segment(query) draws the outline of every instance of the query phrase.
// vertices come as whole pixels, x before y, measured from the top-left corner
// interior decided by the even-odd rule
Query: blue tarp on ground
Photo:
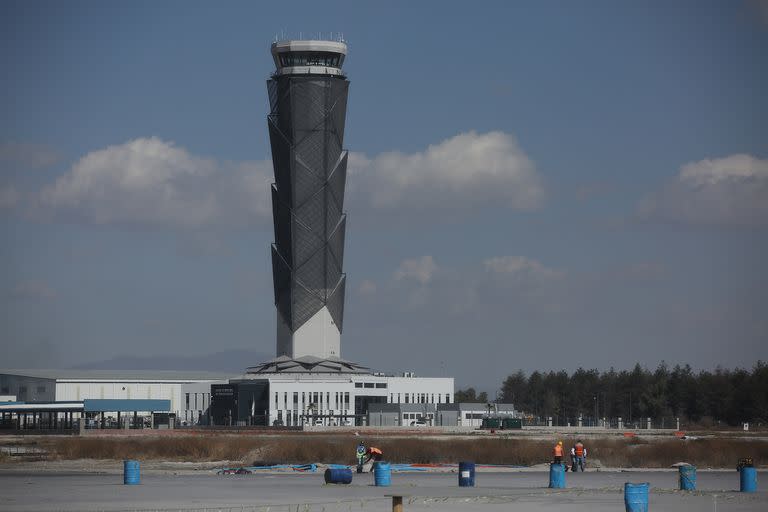
[[[87,412],[132,412],[136,411],[149,412],[168,412],[170,409],[170,400],[160,399],[84,399],[84,410]]]

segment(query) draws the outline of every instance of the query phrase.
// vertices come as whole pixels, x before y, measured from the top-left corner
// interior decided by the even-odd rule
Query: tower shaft
[[[274,297],[277,310],[277,355],[331,357],[340,357],[340,336],[343,324],[345,285],[343,263],[346,220],[343,208],[347,161],[347,153],[343,148],[347,96],[349,83],[340,68],[347,47],[342,43],[320,41],[291,41],[273,44],[272,51],[278,69],[267,83],[270,105],[268,124],[275,179],[271,189],[275,242],[272,246]]]

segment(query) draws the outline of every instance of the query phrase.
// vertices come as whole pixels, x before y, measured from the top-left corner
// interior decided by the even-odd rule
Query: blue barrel
[[[140,484],[140,465],[139,461],[135,460],[124,460],[124,485],[136,485]]]
[[[649,483],[625,483],[624,491],[625,512],[648,512],[648,499]]]
[[[325,470],[324,477],[326,484],[350,484],[352,480],[352,470],[348,468],[329,468]]]
[[[757,492],[757,473],[756,468],[752,467],[742,467],[740,470],[740,492]]]
[[[460,487],[474,487],[475,483],[475,462],[459,462],[459,480],[458,482]]]
[[[374,478],[375,486],[387,487],[391,485],[391,468],[388,462],[379,461],[374,464]]]
[[[550,465],[549,480],[549,488],[566,488],[565,466],[561,463],[553,463]]]
[[[696,490],[696,467],[691,465],[687,465],[683,466],[679,466],[679,489],[682,490],[691,491]]]

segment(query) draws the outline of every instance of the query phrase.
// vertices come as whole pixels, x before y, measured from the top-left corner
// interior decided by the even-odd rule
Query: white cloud
[[[431,255],[403,260],[394,272],[388,286],[382,287],[379,299],[382,304],[389,304],[407,311],[425,308],[431,310],[462,314],[484,311],[495,311],[511,304],[521,307],[542,306],[551,309],[556,308],[559,303],[558,293],[569,286],[565,271],[549,267],[536,260],[518,256],[500,256],[488,258],[464,268],[437,265]]]
[[[11,292],[12,297],[16,299],[43,300],[48,300],[56,298],[56,292],[46,284],[35,280],[31,280],[18,283]]]
[[[363,280],[360,284],[358,289],[360,294],[365,295],[372,295],[376,293],[377,287],[376,283],[370,280]]]
[[[0,143],[0,166],[4,167],[11,166],[29,169],[35,169],[48,167],[59,161],[60,158],[56,151],[45,145],[28,143],[12,142]]]
[[[20,196],[18,192],[15,187],[9,185],[0,187],[0,209],[10,209],[14,208],[17,204]]]
[[[268,185],[271,180],[271,163],[267,161],[231,163],[196,156],[170,142],[153,137],[137,139],[89,153],[76,162],[68,172],[42,190],[39,200],[40,206],[57,214],[70,214],[93,223],[130,223],[179,227],[196,227],[220,223],[249,224],[255,220],[262,221],[268,218],[271,212],[268,195]]]
[[[562,272],[547,267],[538,261],[519,256],[502,256],[486,259],[483,263],[485,270],[489,272],[519,279],[548,279],[562,277]]]
[[[407,208],[448,210],[475,205],[497,204],[514,209],[527,210],[536,208],[542,203],[544,193],[542,185],[533,163],[522,150],[513,136],[502,132],[477,133],[471,130],[430,146],[425,151],[409,154],[394,152],[383,153],[371,158],[359,153],[350,154],[350,193],[352,200],[381,209]]]
[[[700,224],[749,225],[768,223],[768,159],[761,159],[745,154],[735,154],[723,158],[703,160],[686,164],[680,170],[675,179],[668,183],[658,191],[643,200],[639,206],[639,215],[644,218],[655,218],[680,222]]]
[[[243,225],[268,221],[271,216],[269,185],[273,180],[271,161],[223,162],[194,155],[184,148],[156,137],[141,138],[88,153],[54,182],[43,188],[36,204],[41,212],[68,216],[97,224],[122,223],[171,227],[198,227],[216,224]],[[519,147],[513,136],[500,132],[481,134],[469,131],[428,147],[425,151],[411,154],[390,152],[371,157],[358,153],[351,154],[347,194],[352,215],[364,215],[369,209],[400,211],[405,209],[450,212],[471,206],[497,205],[524,210],[537,207],[543,199],[543,189],[533,164]]]
[[[438,268],[432,257],[428,255],[415,259],[407,259],[401,262],[401,263],[393,275],[394,279],[398,281],[416,281],[422,284],[428,283],[433,277]]]

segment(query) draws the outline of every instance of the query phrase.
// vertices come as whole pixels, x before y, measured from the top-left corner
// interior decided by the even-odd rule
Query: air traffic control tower
[[[343,325],[345,290],[345,276],[343,269],[346,218],[343,209],[347,162],[347,152],[343,148],[346,107],[349,83],[342,69],[348,46],[342,42],[314,40],[275,41],[270,48],[277,68],[267,83],[270,106],[268,124],[275,179],[271,188],[275,242],[272,246],[274,297],[277,310],[277,355],[295,359],[307,357],[326,359],[340,358],[340,337]]]

